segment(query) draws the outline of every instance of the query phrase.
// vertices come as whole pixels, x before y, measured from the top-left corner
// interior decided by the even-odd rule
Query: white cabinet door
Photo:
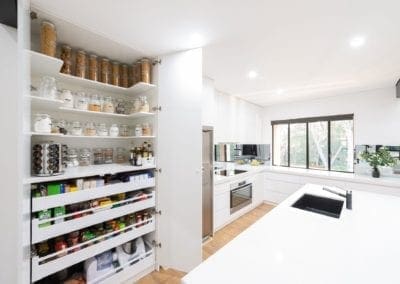
[[[158,175],[158,206],[162,211],[158,224],[158,238],[162,245],[158,253],[158,264],[179,270],[188,272],[200,263],[202,259],[202,180],[201,176],[202,142],[201,112],[202,72],[202,49],[195,49],[165,56],[161,59],[161,63],[158,67],[158,82],[159,104],[162,108],[158,115],[158,133],[157,162],[162,171]]]
[[[257,205],[263,202],[264,198],[265,182],[266,182],[265,173],[260,173],[255,176],[253,188],[253,205]]]

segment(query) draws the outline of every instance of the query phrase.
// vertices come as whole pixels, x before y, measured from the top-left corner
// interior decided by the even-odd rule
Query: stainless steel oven
[[[245,181],[241,181],[243,182],[235,183],[230,185],[230,213],[232,214],[237,211],[243,208],[252,203],[252,183]]]

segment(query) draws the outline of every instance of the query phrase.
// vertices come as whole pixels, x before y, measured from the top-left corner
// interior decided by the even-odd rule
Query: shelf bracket
[[[158,64],[159,65],[161,65],[161,61],[162,63],[161,59],[155,59],[152,61],[152,65],[154,66]]]
[[[162,169],[160,168],[154,170],[158,173],[162,173]]]
[[[153,247],[156,247],[161,248],[162,247],[161,243],[159,243],[154,240],[152,242]]]
[[[31,10],[30,15],[31,20],[36,20],[38,17],[36,12],[32,11]]]
[[[155,111],[161,111],[162,110],[161,106],[155,106],[157,107],[153,107],[152,110]]]
[[[162,215],[162,211],[161,210],[153,209],[152,212],[152,214]]]

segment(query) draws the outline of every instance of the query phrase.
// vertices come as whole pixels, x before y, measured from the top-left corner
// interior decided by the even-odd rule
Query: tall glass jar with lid
[[[101,101],[98,95],[97,94],[93,94],[89,103],[89,111],[101,112]]]
[[[109,96],[108,96],[104,98],[103,107],[103,112],[110,113],[114,113],[115,110],[114,105],[113,99]]]

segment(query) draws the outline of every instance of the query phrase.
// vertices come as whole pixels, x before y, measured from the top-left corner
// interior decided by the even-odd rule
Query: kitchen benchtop
[[[214,175],[214,184],[219,184],[233,181],[237,179],[244,178],[248,177],[257,173],[264,172],[272,173],[293,175],[310,177],[351,182],[368,184],[373,185],[381,186],[396,187],[400,188],[400,177],[390,176],[383,176],[380,178],[374,178],[368,175],[361,174],[347,173],[328,171],[324,171],[303,169],[260,165],[261,166],[241,165],[235,165],[235,169],[244,170],[248,171],[246,173],[238,174],[234,176],[230,176],[226,177],[224,176]]]
[[[400,231],[400,197],[382,195],[358,191],[353,191],[353,210],[347,210],[344,206],[339,219],[305,211],[290,206],[305,193],[313,194],[338,199],[343,199],[331,193],[324,191],[320,185],[307,184],[292,195],[250,227],[184,277],[182,283],[188,284],[219,283],[264,283],[285,284],[289,283],[332,284],[381,283],[390,284],[399,283],[398,260],[400,256],[400,243],[398,239]]]

